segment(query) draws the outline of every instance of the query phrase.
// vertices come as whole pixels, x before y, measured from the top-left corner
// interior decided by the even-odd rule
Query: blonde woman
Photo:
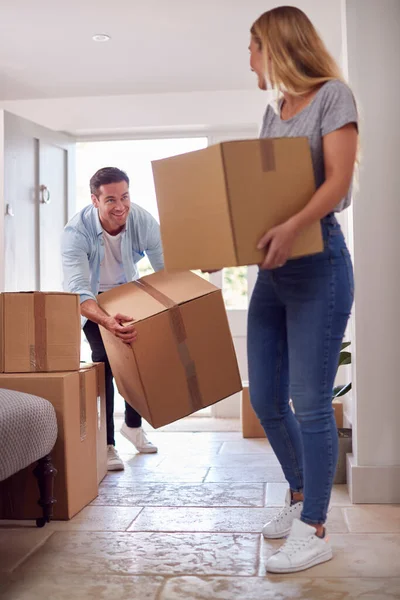
[[[264,538],[288,538],[279,551],[269,558],[266,565],[267,571],[281,573],[301,571],[332,558],[332,552],[324,526],[326,520],[337,459],[338,436],[331,401],[331,397],[340,348],[353,302],[353,274],[350,256],[335,215],[349,206],[358,139],[357,110],[352,93],[342,78],[339,69],[307,16],[295,7],[280,7],[264,13],[251,27],[250,63],[262,90],[275,89],[279,98],[276,106],[267,106],[260,137],[309,137],[317,190],[306,207],[286,222],[267,232],[258,246],[265,249],[265,256],[250,303],[248,322],[248,351],[250,388],[252,403],[284,472],[289,488],[284,509],[263,527]],[[321,254],[289,261],[292,243],[304,227],[321,220],[325,249]],[[295,416],[289,406],[289,397],[293,400]]]

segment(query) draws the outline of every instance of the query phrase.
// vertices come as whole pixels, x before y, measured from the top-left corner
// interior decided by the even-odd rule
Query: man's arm
[[[132,322],[133,318],[119,313],[114,316],[110,316],[100,307],[96,301],[90,299],[85,301],[81,305],[81,314],[88,319],[102,326],[126,343],[129,344],[133,342],[137,339],[137,333]]]
[[[160,227],[156,220],[149,214],[149,220],[147,226],[147,236],[146,253],[148,257],[152,267],[155,271],[159,271],[164,269],[164,261],[162,245],[160,231]]]
[[[102,326],[128,344],[136,340],[137,334],[132,322],[133,318],[120,314],[113,316],[107,315],[98,304],[96,298],[91,290],[90,283],[90,268],[88,256],[89,253],[88,242],[83,235],[75,231],[66,229],[64,232],[62,240],[62,261],[64,277],[64,289],[71,293],[79,294],[81,303],[80,306],[82,316]],[[124,326],[123,323],[131,323]]]

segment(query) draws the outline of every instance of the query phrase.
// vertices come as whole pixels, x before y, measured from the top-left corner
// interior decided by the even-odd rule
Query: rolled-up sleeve
[[[159,271],[164,269],[164,261],[162,244],[160,231],[160,227],[156,220],[149,213],[146,218],[148,219],[146,229],[147,233],[146,240],[146,247],[145,251],[148,257],[154,271]]]
[[[89,245],[88,241],[83,234],[67,226],[63,233],[61,247],[62,255],[63,277],[63,286],[65,291],[72,293],[79,294],[81,303],[87,300],[91,299],[96,301],[96,298],[91,289],[90,281],[89,254]]]

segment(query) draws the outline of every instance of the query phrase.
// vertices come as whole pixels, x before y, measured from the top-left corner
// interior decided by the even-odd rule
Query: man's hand
[[[222,269],[214,269],[212,270],[202,270],[200,271],[204,274],[213,274],[218,272]]]
[[[114,316],[109,316],[104,319],[102,324],[104,328],[127,344],[129,345],[134,342],[137,338],[137,333],[132,323],[133,318],[119,313]],[[130,323],[126,325],[123,323]]]
[[[294,241],[298,233],[298,231],[294,220],[288,220],[282,224],[270,229],[261,239],[256,248],[261,249],[266,248],[266,255],[260,269],[273,269],[281,267],[286,263],[291,253]]]

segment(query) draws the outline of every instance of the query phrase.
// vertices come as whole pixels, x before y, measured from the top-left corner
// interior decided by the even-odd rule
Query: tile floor
[[[266,440],[243,440],[239,432],[171,432],[151,432],[151,437],[159,446],[159,455],[142,456],[132,453],[132,446],[120,437],[117,445],[126,463],[126,472],[109,474],[102,484],[98,498],[70,522],[54,522],[40,530],[25,522],[0,522],[0,599],[5,600],[68,600],[72,599],[119,600],[211,600],[317,599],[338,600],[357,597],[366,600],[400,599],[400,506],[351,506],[345,486],[335,486],[328,525],[335,552],[334,560],[302,573],[288,576],[265,576],[264,561],[279,547],[280,541],[266,542],[259,536],[262,525],[283,503],[286,487],[283,475]]]

